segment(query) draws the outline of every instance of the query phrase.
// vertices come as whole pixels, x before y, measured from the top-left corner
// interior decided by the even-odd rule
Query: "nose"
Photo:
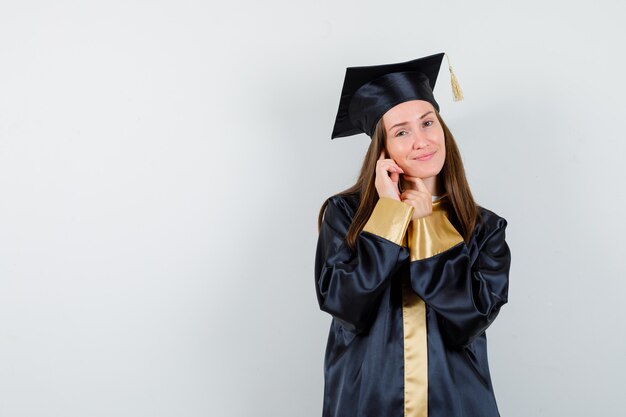
[[[418,131],[417,132],[414,136],[413,147],[414,150],[420,149],[426,147],[428,143],[428,139],[426,134]]]

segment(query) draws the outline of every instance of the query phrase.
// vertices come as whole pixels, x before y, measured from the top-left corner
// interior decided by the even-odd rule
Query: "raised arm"
[[[353,211],[342,197],[330,197],[324,216],[318,239],[315,261],[315,281],[318,301],[321,310],[328,312],[347,329],[357,333],[362,331],[368,326],[372,313],[377,307],[381,294],[389,284],[389,279],[403,262],[407,262],[409,258],[408,248],[402,245],[413,209],[410,205],[385,197],[379,199],[367,223],[357,239],[356,247],[354,251],[347,246],[345,236],[352,221]]]
[[[472,342],[474,338],[483,333],[494,320],[502,306],[507,302],[510,264],[510,251],[505,239],[506,220],[490,212],[468,246],[441,211],[437,211],[432,214],[412,223],[409,232],[409,245],[411,249],[411,260],[410,267],[412,288],[437,314],[448,342],[453,345],[464,346]]]

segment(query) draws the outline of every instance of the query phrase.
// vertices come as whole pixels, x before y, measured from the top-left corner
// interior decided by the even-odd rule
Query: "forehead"
[[[432,104],[423,100],[411,100],[399,104],[391,108],[383,115],[383,119],[386,126],[390,126],[394,124],[412,120],[419,119],[421,116],[429,111],[434,111],[434,108]]]

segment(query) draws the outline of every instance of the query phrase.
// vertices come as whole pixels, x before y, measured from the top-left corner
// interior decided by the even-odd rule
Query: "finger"
[[[409,190],[405,190],[402,194],[406,195],[408,197],[419,197],[422,193],[419,192],[419,191],[408,189]]]
[[[414,203],[411,205],[413,205],[417,204],[420,200],[414,195],[412,194],[408,194],[405,192],[404,192],[400,194],[400,197],[401,201],[410,202]]]
[[[404,174],[404,172],[397,164],[393,164],[392,167],[394,168],[396,172]]]
[[[391,167],[395,168],[398,172],[404,173],[404,172],[396,162],[392,159],[386,159],[381,163],[387,167]]]
[[[411,189],[407,189],[409,190],[404,190],[402,194],[404,194],[406,198],[416,201],[430,202],[432,201],[431,196],[430,194],[415,190]]]
[[[424,192],[430,195],[430,194],[425,184],[421,178],[418,177],[408,176],[406,174],[404,178],[414,183],[415,184],[418,191]]]
[[[408,199],[416,201],[421,201],[428,198],[429,197],[420,192],[413,190],[405,190],[401,195],[403,199]]]
[[[386,160],[379,160],[378,165],[381,168],[390,172],[397,172],[405,174],[404,173],[404,172],[393,160],[389,159],[384,159]]]

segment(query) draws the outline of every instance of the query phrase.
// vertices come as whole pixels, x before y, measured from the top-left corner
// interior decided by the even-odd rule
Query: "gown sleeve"
[[[486,330],[496,317],[501,307],[507,302],[510,262],[510,251],[505,239],[506,220],[490,212],[479,230],[469,243],[471,247],[476,246],[472,256],[468,246],[443,213],[439,211],[410,223],[408,241],[411,248],[410,276],[412,288],[437,314],[444,336],[451,345],[465,347]]]
[[[369,219],[357,238],[355,250],[346,245],[345,237],[352,220],[352,211],[344,199],[334,196],[329,199],[325,212],[318,239],[315,260],[315,279],[318,302],[321,310],[329,313],[348,330],[358,334],[366,329],[372,316],[373,310],[377,308],[382,293],[389,284],[390,278],[401,265],[409,260],[409,249],[402,245],[414,208],[408,204],[384,197],[379,199]]]

